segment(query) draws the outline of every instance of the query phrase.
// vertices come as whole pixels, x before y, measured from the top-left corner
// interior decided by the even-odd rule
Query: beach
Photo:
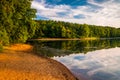
[[[0,54],[0,80],[77,80],[75,76],[62,64],[52,59],[45,57],[37,55],[33,52],[32,53],[32,48],[34,48],[30,45],[24,44],[15,44],[10,46],[4,47],[4,49]]]

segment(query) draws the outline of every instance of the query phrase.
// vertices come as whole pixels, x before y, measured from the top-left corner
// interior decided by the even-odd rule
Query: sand
[[[77,80],[73,74],[62,64],[56,61],[49,58],[44,57],[36,55],[36,54],[32,52],[32,46],[24,44],[16,44],[8,47],[4,47],[5,50],[4,51],[0,53],[0,80]]]

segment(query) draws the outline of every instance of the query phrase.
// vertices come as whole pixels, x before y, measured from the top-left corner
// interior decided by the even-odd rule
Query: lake
[[[30,41],[29,43],[33,45],[34,45],[34,51],[39,55],[46,56],[58,61],[65,65],[79,80],[81,76],[87,80],[120,80],[120,45],[120,40],[118,39],[101,39],[99,40],[76,40],[56,41]]]

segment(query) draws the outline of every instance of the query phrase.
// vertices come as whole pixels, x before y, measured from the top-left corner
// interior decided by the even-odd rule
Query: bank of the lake
[[[27,40],[29,41],[40,40],[44,41],[42,40],[47,41],[54,41],[61,40],[59,41],[70,40],[96,40],[101,38],[93,37],[89,37],[87,38],[44,38],[32,39]]]
[[[46,58],[41,56],[35,55],[32,51],[32,46],[24,44],[16,44],[8,47],[4,47],[5,50],[2,51],[0,55],[0,80],[76,80],[75,76],[62,64],[56,61],[49,58]]]

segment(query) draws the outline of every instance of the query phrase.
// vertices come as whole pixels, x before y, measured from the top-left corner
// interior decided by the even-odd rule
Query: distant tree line
[[[84,24],[80,24],[65,22],[60,21],[44,20],[38,20],[36,21],[37,23],[37,28],[35,32],[35,36],[34,34],[33,38],[90,38],[94,37],[99,38],[109,38],[120,37],[120,28],[116,28],[105,26],[99,26]]]

